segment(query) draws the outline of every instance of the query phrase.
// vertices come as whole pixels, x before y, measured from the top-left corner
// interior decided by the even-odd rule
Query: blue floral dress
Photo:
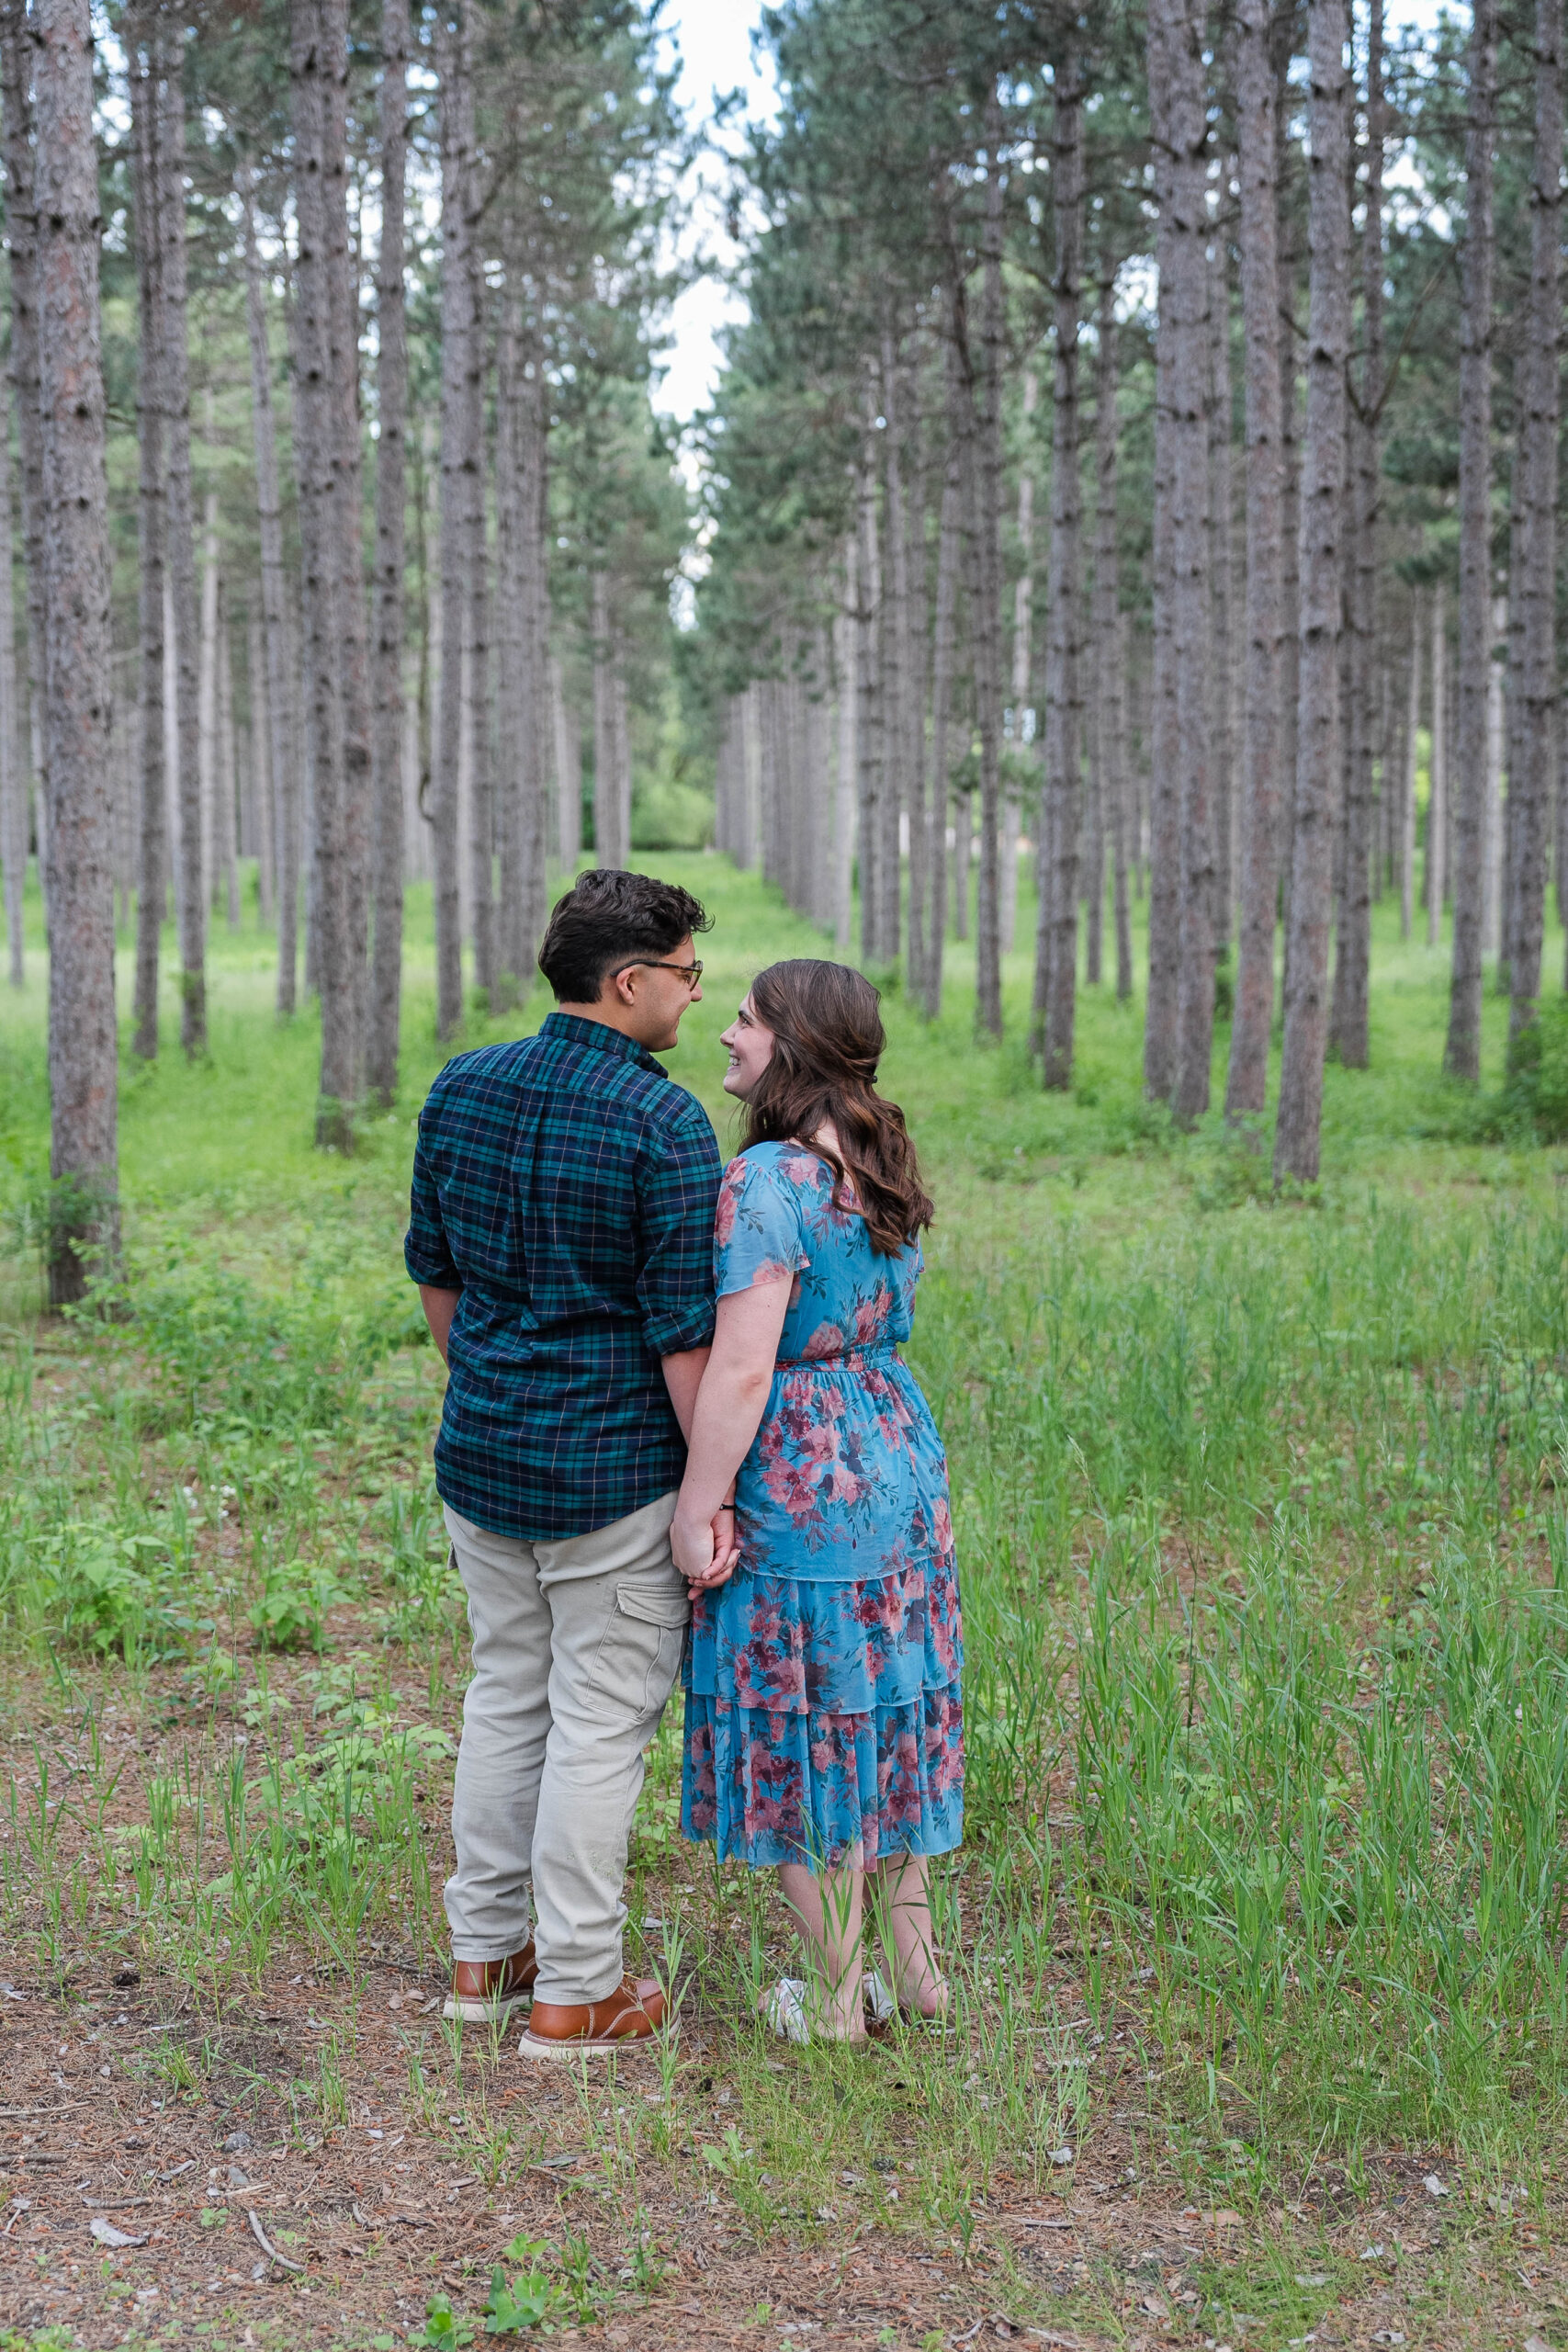
[[[922,1256],[917,1241],[893,1259],[876,1254],[847,1183],[835,1209],[831,1169],[799,1145],[768,1143],[730,1162],[721,1184],[716,1228],[716,1289],[721,1297],[787,1273],[795,1277],[768,1403],[737,1483],[737,1523],[742,1563],[726,1585],[695,1597],[686,1663],[682,1832],[756,1868],[804,1860],[814,1866],[950,1850],[961,1841],[963,1807],[962,1626],[945,1456],[927,1403],[897,1350],[908,1338]]]

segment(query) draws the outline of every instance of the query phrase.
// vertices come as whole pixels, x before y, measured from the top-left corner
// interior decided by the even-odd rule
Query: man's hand
[[[684,1522],[679,1514],[671,1528],[671,1555],[694,1595],[700,1590],[715,1589],[729,1578],[740,1560],[733,1506],[723,1506],[710,1521]]]

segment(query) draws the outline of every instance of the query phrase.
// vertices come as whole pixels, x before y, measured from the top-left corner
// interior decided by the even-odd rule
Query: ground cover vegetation
[[[1077,1091],[1043,1094],[1021,1048],[976,1055],[964,948],[936,1024],[892,992],[886,1082],[909,1108],[941,1210],[912,1353],[952,1453],[968,1644],[969,1834],[940,1887],[958,1999],[951,2030],[860,2054],[776,2044],[750,2018],[787,1953],[768,1887],[681,1844],[675,1719],[655,1747],[628,1889],[634,1951],[681,1988],[680,2036],[608,2074],[536,2075],[496,2036],[442,2026],[444,1821],[467,1645],[428,1470],[441,1376],[399,1261],[412,1118],[437,1061],[430,917],[414,900],[404,1086],[344,1160],[312,1148],[313,1020],[275,1023],[265,938],[247,925],[214,961],[209,1060],[127,1072],[124,1268],[88,1311],[43,1318],[37,1183],[47,1129],[42,989],[34,981],[7,1022],[0,1818],[5,2312],[19,2344],[383,2345],[572,2331],[623,2344],[944,2344],[1010,2334],[1064,2345],[1520,2344],[1562,2334],[1563,1688],[1568,1578],[1568,1175],[1503,1086],[1507,1004],[1488,999],[1484,1096],[1443,1080],[1430,1048],[1446,1018],[1443,951],[1379,936],[1375,1075],[1329,1068],[1320,1186],[1280,1199],[1258,1144],[1214,1121],[1184,1134],[1143,1096],[1134,1012],[1086,987]],[[712,857],[664,863],[715,907],[704,993],[671,1066],[723,1118],[716,1035],[759,961],[822,942],[762,884]],[[468,1042],[536,1023],[541,997],[499,1019],[472,1001]],[[1023,955],[1003,970],[1010,1002],[1030,987]]]

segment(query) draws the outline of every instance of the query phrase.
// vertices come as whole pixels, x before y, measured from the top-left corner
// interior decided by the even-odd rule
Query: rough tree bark
[[[1421,701],[1421,605],[1418,591],[1411,590],[1411,648],[1408,674],[1404,762],[1400,810],[1399,870],[1402,939],[1410,940],[1413,926],[1416,854],[1416,778],[1417,739]]]
[[[1235,56],[1240,193],[1239,242],[1245,354],[1246,639],[1247,656],[1241,762],[1241,858],[1237,970],[1225,1107],[1231,1120],[1263,1112],[1274,1001],[1274,959],[1281,813],[1282,438],[1276,115],[1277,85],[1270,49],[1270,0],[1239,0]]]
[[[1158,204],[1156,252],[1159,288],[1159,318],[1155,347],[1156,412],[1151,582],[1153,609],[1148,776],[1149,835],[1148,979],[1145,1010],[1144,1071],[1145,1091],[1153,1100],[1172,1101],[1179,1064],[1180,939],[1179,739],[1174,648],[1174,497],[1173,447],[1177,335],[1168,330],[1167,292],[1175,265],[1177,214],[1170,198],[1172,140],[1168,80],[1169,5],[1157,2],[1146,10],[1147,73]]]
[[[1212,373],[1209,410],[1210,481],[1211,666],[1210,735],[1214,838],[1214,882],[1213,894],[1213,953],[1216,966],[1228,958],[1235,888],[1234,846],[1235,835],[1233,648],[1233,400],[1230,350],[1230,284],[1224,224],[1216,221],[1210,249],[1210,362]],[[1223,171],[1221,187],[1226,191],[1235,174],[1234,158]]]
[[[1126,1001],[1132,993],[1132,944],[1128,884],[1127,765],[1125,649],[1121,617],[1118,526],[1118,443],[1115,275],[1105,278],[1100,289],[1096,383],[1096,519],[1094,600],[1095,694],[1100,800],[1111,854],[1118,1001]]]
[[[857,537],[852,530],[843,540],[841,599],[833,624],[834,665],[838,704],[833,849],[833,933],[837,946],[847,951],[852,943],[852,888],[858,765],[856,733],[857,696]]]
[[[381,229],[378,271],[377,472],[376,492],[371,763],[373,810],[373,940],[366,1056],[366,1084],[371,1101],[389,1105],[396,1092],[400,1043],[404,866],[403,691],[405,523],[408,373],[404,286],[407,81],[410,44],[408,0],[383,0],[380,106]]]
[[[290,0],[299,252],[296,277],[296,454],[299,475],[299,510],[315,901],[310,910],[310,950],[321,1007],[321,1063],[315,1137],[321,1148],[346,1148],[351,1141],[355,1071],[353,1016],[356,977],[351,967],[341,668],[346,631],[340,618],[344,571],[337,514],[337,436],[333,390],[326,188],[332,74],[324,14],[317,0]]]
[[[1162,472],[1168,486],[1169,686],[1175,722],[1172,771],[1178,875],[1177,1036],[1170,1100],[1177,1119],[1188,1124],[1208,1108],[1214,1003],[1213,907],[1214,845],[1209,699],[1212,662],[1209,583],[1210,473],[1208,412],[1211,375],[1206,153],[1208,133],[1202,55],[1203,19],[1193,0],[1155,0],[1150,9],[1150,62],[1165,77],[1156,141],[1160,210],[1159,343],[1168,349],[1156,415],[1156,434],[1167,445]]]
[[[908,425],[903,399],[906,384],[894,336],[884,337],[881,373],[886,567],[881,624],[884,759],[878,803],[879,835],[874,869],[879,903],[875,931],[881,963],[896,965],[900,952],[901,819],[910,755],[912,703],[908,669],[910,632],[905,463]]]
[[[472,286],[464,436],[475,458],[466,478],[468,494],[466,570],[469,717],[470,916],[476,983],[496,1005],[498,989],[494,859],[498,835],[493,737],[493,674],[491,642],[492,608],[486,474],[486,384],[490,350],[489,300],[479,199],[480,175],[477,168],[469,174],[467,259]]]
[[[927,940],[921,1004],[929,1020],[940,1014],[948,905],[947,831],[951,790],[953,702],[963,492],[960,447],[950,428],[946,435],[942,488],[939,515],[931,664],[931,724]],[[955,359],[951,345],[947,349],[948,413],[951,421]]]
[[[10,371],[17,410],[20,508],[25,564],[29,715],[41,832],[47,831],[47,743],[43,718],[46,653],[43,626],[42,426],[39,395],[38,234],[32,86],[34,46],[24,0],[4,0],[0,7],[0,96],[3,99],[6,187],[6,240],[10,266]],[[47,894],[47,872],[40,875]]]
[[[444,4],[437,18],[442,195],[440,550],[442,664],[433,799],[433,849],[436,942],[437,1039],[446,1043],[458,1031],[462,1018],[461,910],[458,862],[458,788],[463,718],[461,690],[466,558],[470,473],[479,461],[468,440],[469,347],[473,339],[472,283],[468,261],[468,186],[473,167],[473,116],[466,0],[458,0],[457,23]]]
[[[1283,1054],[1274,1159],[1274,1181],[1314,1182],[1318,1174],[1323,1075],[1327,1038],[1329,938],[1335,805],[1341,773],[1339,675],[1343,597],[1342,546],[1348,336],[1348,92],[1344,59],[1350,28],[1346,0],[1310,0],[1308,23],[1310,174],[1310,284],[1307,347],[1308,393],[1301,485],[1299,711]]]
[[[1453,924],[1450,1017],[1444,1060],[1448,1074],[1473,1085],[1480,1076],[1488,687],[1491,666],[1493,588],[1491,559],[1492,375],[1497,19],[1495,0],[1474,0],[1469,62],[1469,98],[1465,144],[1466,225],[1462,269],[1459,385],[1460,468],[1460,589],[1458,624],[1458,790],[1454,804]]]
[[[327,405],[332,446],[332,552],[336,564],[342,741],[342,865],[332,885],[339,901],[330,917],[342,927],[343,1001],[329,1012],[323,990],[322,1096],[344,1103],[349,1118],[363,1089],[367,995],[371,795],[368,627],[366,594],[358,370],[359,288],[357,249],[349,226],[347,132],[349,56],[348,0],[320,0],[323,66],[321,78],[322,175],[328,337]],[[353,1138],[345,1128],[333,1146],[346,1148]]]
[[[162,179],[157,211],[163,236],[164,364],[168,426],[167,553],[174,619],[178,820],[176,904],[181,959],[182,1046],[189,1058],[205,1053],[207,1043],[205,959],[207,926],[200,750],[198,598],[196,558],[187,331],[187,283],[185,179],[185,108],[182,85],[183,50],[176,32],[163,57],[159,153]]]
[[[1051,845],[1051,869],[1041,876],[1034,989],[1043,1081],[1047,1089],[1066,1090],[1071,1083],[1075,1035],[1079,852],[1082,817],[1080,544],[1081,505],[1077,368],[1083,198],[1082,89],[1077,48],[1071,42],[1057,66],[1055,88],[1051,173],[1055,222],[1055,350],[1050,541],[1047,582],[1043,793],[1051,807],[1051,822],[1042,832]]]
[[[1382,476],[1379,413],[1383,392],[1383,283],[1385,266],[1382,237],[1383,119],[1382,0],[1370,0],[1367,82],[1367,163],[1361,264],[1363,354],[1359,387],[1349,419],[1348,556],[1347,592],[1348,704],[1341,893],[1338,910],[1331,1042],[1344,1066],[1364,1069],[1370,1059],[1369,1020],[1371,892],[1371,856],[1377,725],[1374,662],[1377,629],[1377,564]]]
[[[1449,712],[1446,603],[1443,586],[1439,581],[1432,590],[1430,622],[1430,686],[1429,786],[1424,883],[1427,946],[1438,944],[1447,890],[1447,854],[1449,824],[1448,717]]]
[[[994,85],[987,92],[984,125],[987,167],[982,249],[982,396],[977,417],[975,515],[976,598],[974,606],[975,676],[980,734],[980,813],[976,950],[977,1032],[998,1040],[1002,1033],[999,917],[999,811],[1001,566],[999,526],[1001,479],[1001,381],[1005,355],[1002,273],[1001,104]]]
[[[281,498],[265,283],[255,233],[253,175],[247,164],[239,175],[251,380],[254,453],[256,476],[261,598],[269,757],[273,791],[277,962],[276,1005],[279,1017],[291,1017],[296,1008],[300,839],[299,778],[293,718],[293,681],[287,616],[288,586],[285,571]]]
[[[1012,716],[1010,736],[1011,759],[1015,769],[1027,758],[1041,756],[1026,748],[1023,719],[1031,699],[1033,629],[1033,492],[1032,449],[1039,380],[1032,364],[1023,373],[1021,405],[1022,450],[1019,469],[1016,529],[1019,572],[1014,590],[1010,693]],[[1002,794],[999,924],[1002,954],[1010,953],[1014,944],[1021,817],[1020,794],[1015,777],[1010,775]],[[1042,796],[1036,845],[1036,869],[1042,892],[1046,885],[1053,815],[1049,807],[1049,787],[1042,772]],[[1043,896],[1037,910],[1037,933],[1043,918]]]
[[[1520,360],[1509,602],[1509,704],[1517,716],[1512,733],[1509,795],[1513,838],[1505,935],[1509,960],[1511,1042],[1534,1023],[1540,988],[1547,844],[1556,782],[1555,744],[1559,718],[1555,651],[1556,523],[1561,342],[1560,245],[1562,198],[1559,168],[1563,139],[1563,22],[1562,0],[1537,0],[1535,43],[1537,66],[1534,149],[1530,191],[1530,286]],[[1563,860],[1559,853],[1559,893],[1563,889]]]
[[[118,1248],[117,1051],[111,817],[108,788],[111,754],[111,648],[105,401],[98,284],[99,194],[94,128],[93,49],[87,0],[39,0],[34,20],[37,41],[38,266],[44,571],[45,719],[49,790],[51,1208],[48,1249],[51,1305],[83,1297],[89,1275],[110,1266]]]
[[[157,1057],[159,954],[166,889],[164,670],[166,447],[163,357],[164,332],[160,221],[159,20],[156,10],[139,11],[127,24],[132,121],[132,213],[138,282],[139,604],[141,742],[138,912],[132,1051],[144,1061]],[[10,643],[0,621],[0,654]]]
[[[861,904],[862,961],[874,970],[885,961],[881,927],[885,899],[878,875],[883,848],[881,805],[886,754],[881,649],[881,623],[884,589],[873,433],[874,392],[867,396],[872,413],[866,420],[857,481],[857,576],[859,597],[856,617],[857,857]]]
[[[4,840],[0,842],[0,861],[4,862],[9,982],[17,989],[25,984],[24,894],[28,846],[28,808],[19,753],[19,722],[11,563],[0,561],[0,823],[4,828]],[[8,375],[0,374],[0,546],[8,548],[13,545],[14,520],[7,406]]]

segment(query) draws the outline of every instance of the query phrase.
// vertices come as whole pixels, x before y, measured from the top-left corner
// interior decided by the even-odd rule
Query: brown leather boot
[[[649,2041],[663,2025],[667,2008],[666,1997],[654,1979],[633,1980],[627,1975],[615,1991],[592,2004],[535,2003],[529,2025],[520,2038],[519,2051],[531,2057],[569,2059]]]
[[[444,2017],[475,2022],[504,2022],[515,2008],[528,2000],[538,1973],[533,1938],[519,1951],[501,1960],[455,1962],[451,1992],[444,2005]]]

